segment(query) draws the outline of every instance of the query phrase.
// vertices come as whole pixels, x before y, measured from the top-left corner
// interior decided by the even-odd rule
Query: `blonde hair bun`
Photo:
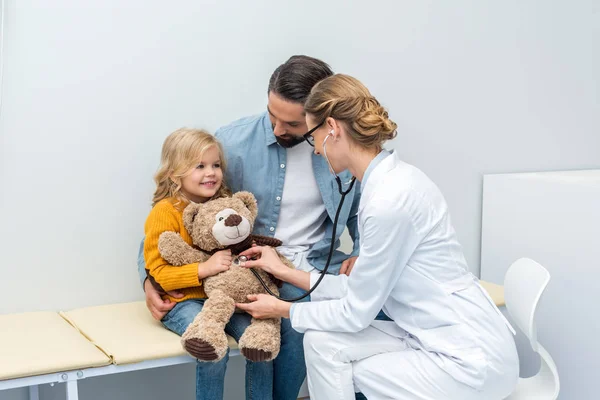
[[[331,117],[344,123],[352,139],[363,147],[380,149],[385,141],[392,139],[396,136],[397,124],[389,118],[388,113],[379,102],[360,81],[348,75],[336,74],[317,83],[313,88],[305,104],[305,111],[314,116],[317,121],[323,121],[327,118]]]
[[[378,140],[382,142],[388,140],[393,139],[396,135],[397,125],[394,121],[390,120],[387,112],[374,97],[367,97],[364,101],[364,110],[357,117],[354,123],[353,129],[365,136],[378,136]]]

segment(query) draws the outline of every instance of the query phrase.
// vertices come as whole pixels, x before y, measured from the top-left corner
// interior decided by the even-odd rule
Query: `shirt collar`
[[[369,164],[363,176],[363,179],[361,183],[361,191],[364,191],[364,188],[369,177],[371,173],[377,166],[382,161],[388,156],[392,154],[390,151],[383,149]]]
[[[263,124],[265,135],[265,140],[266,146],[269,146],[277,142],[274,134],[272,125],[270,119],[268,115],[268,111],[263,114]]]

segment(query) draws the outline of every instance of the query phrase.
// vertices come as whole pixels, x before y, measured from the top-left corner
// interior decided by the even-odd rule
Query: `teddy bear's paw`
[[[270,361],[274,359],[273,352],[258,349],[250,348],[241,348],[240,350],[243,356],[247,359],[254,362],[259,362]]]
[[[253,318],[251,324],[246,329],[239,341],[239,345],[240,351],[244,357],[251,361],[270,361],[277,357],[280,350],[280,324],[279,320],[257,320]]]
[[[228,348],[228,342],[225,334],[222,330],[214,329],[214,324],[206,324],[203,326],[190,326],[183,335],[181,341],[184,348],[189,354],[201,361],[219,361],[226,355]]]
[[[202,339],[196,338],[191,338],[183,341],[183,345],[186,351],[191,355],[201,361],[218,361],[219,357],[214,347],[206,341]]]

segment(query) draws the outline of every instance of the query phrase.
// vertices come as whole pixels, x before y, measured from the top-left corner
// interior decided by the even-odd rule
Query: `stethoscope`
[[[353,188],[356,178],[352,177],[350,181],[346,183],[349,187],[344,191],[342,188],[342,182],[338,175],[335,173],[327,156],[326,147],[326,143],[328,138],[334,134],[332,130],[326,137],[323,142],[323,152],[329,166],[330,172],[334,174],[335,178],[341,198],[334,218],[332,235],[330,248],[326,263],[318,279],[312,287],[305,293],[301,296],[289,299],[283,298],[273,293],[268,287],[256,270],[250,268],[251,271],[256,277],[267,292],[278,299],[288,302],[296,302],[310,295],[318,286],[321,282],[327,271],[335,248],[336,230],[340,212],[346,196]],[[241,256],[240,261],[247,261],[246,256]]]

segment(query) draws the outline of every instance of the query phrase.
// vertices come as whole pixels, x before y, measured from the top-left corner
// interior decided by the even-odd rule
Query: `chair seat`
[[[153,319],[144,302],[126,303],[83,308],[61,313],[61,315],[73,325],[111,358],[114,364],[120,365],[140,362],[147,360],[187,355],[181,344],[179,336],[162,326],[160,322]],[[233,349],[237,349],[237,343],[229,336],[229,346]]]
[[[10,379],[87,368],[110,365],[110,358],[83,337],[56,312],[33,312],[29,313],[0,315],[0,380]]]

